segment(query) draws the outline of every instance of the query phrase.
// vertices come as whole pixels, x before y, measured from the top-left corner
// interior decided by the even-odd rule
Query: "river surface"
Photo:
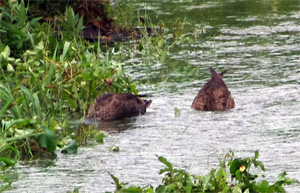
[[[193,174],[205,175],[212,168],[218,166],[218,158],[222,159],[229,150],[233,150],[237,157],[254,156],[254,151],[259,150],[261,162],[265,163],[267,180],[274,181],[279,173],[286,171],[289,177],[300,180],[300,19],[300,0],[212,0],[166,1],[147,0],[149,1],[130,1],[136,10],[146,10],[154,22],[161,20],[166,21],[178,18],[185,19],[187,29],[197,29],[186,36],[194,35],[194,41],[179,44],[171,49],[165,62],[152,65],[149,73],[149,66],[139,63],[139,58],[128,58],[125,68],[131,78],[140,82],[138,88],[141,94],[148,94],[153,101],[145,116],[103,124],[100,128],[113,128],[115,132],[109,132],[103,144],[80,148],[77,155],[65,155],[58,152],[55,159],[42,159],[19,163],[15,168],[20,179],[13,183],[13,189],[7,192],[66,192],[79,188],[79,192],[97,192],[114,191],[115,187],[108,171],[123,181],[133,185],[143,186],[149,184],[156,186],[161,182],[162,176],[157,173],[164,167],[157,159],[157,155],[166,157],[176,167],[185,169]],[[189,108],[198,91],[210,78],[209,67],[213,67],[219,72],[227,68],[228,73],[224,75],[224,79],[235,100],[236,106],[233,110],[222,112],[200,112]],[[285,187],[288,192],[299,192],[300,184]],[[120,152],[109,152],[111,146],[120,147]]]

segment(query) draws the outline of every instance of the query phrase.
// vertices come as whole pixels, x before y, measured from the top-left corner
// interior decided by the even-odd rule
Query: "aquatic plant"
[[[153,186],[149,185],[144,187],[132,186],[127,187],[125,183],[121,183],[118,178],[111,174],[110,174],[116,185],[116,192],[133,192],[148,193],[152,192],[161,193],[182,192],[182,193],[205,192],[234,192],[238,193],[247,192],[273,193],[278,192],[284,193],[285,191],[284,186],[299,182],[297,180],[286,177],[286,172],[280,173],[277,179],[272,183],[266,180],[262,179],[264,176],[252,173],[250,170],[254,167],[265,171],[265,168],[262,162],[258,160],[259,152],[255,151],[254,157],[240,158],[234,158],[234,154],[231,150],[220,163],[219,168],[212,168],[208,174],[203,176],[197,175],[193,175],[183,169],[176,169],[165,157],[158,157],[158,160],[166,166],[165,168],[161,169],[159,173],[164,175],[162,180],[162,184],[154,189]],[[225,160],[229,158],[229,161]]]
[[[1,36],[0,43],[0,50],[2,50],[7,44],[10,48],[14,48],[13,54],[14,56],[19,55],[25,50],[30,47],[30,38],[29,34],[34,30],[34,26],[42,17],[36,17],[32,18],[28,17],[28,7],[26,7],[23,0],[19,4],[18,0],[10,0],[6,2],[8,6],[4,7],[0,6],[0,38]]]
[[[68,120],[70,116],[84,115],[89,105],[99,94],[107,92],[125,92],[137,94],[137,90],[123,71],[122,63],[111,60],[111,52],[102,53],[99,40],[95,45],[83,40],[80,36],[80,32],[83,28],[82,18],[68,7],[63,18],[58,23],[38,23],[39,18],[30,19],[27,15],[28,10],[23,1],[9,0],[6,6],[1,7],[1,28],[0,33],[6,33],[1,37],[0,56],[0,77],[1,83],[0,88],[0,105],[1,131],[0,136],[1,140],[0,149],[1,163],[8,166],[14,164],[21,158],[32,157],[35,152],[55,152],[58,146],[67,150],[64,152],[72,152],[70,147],[76,147],[65,138],[69,138],[79,144],[86,140],[85,136],[90,136],[97,141],[101,141],[102,137],[88,129],[88,132],[80,132],[84,129],[79,128],[75,138],[69,137],[75,131],[67,132],[69,125]],[[14,40],[19,34],[21,38],[17,38],[21,46],[15,45]],[[15,51],[15,47],[20,48]]]

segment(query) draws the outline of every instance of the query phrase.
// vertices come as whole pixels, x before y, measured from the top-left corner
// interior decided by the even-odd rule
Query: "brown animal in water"
[[[127,93],[123,93],[121,94],[106,94],[102,95],[97,98],[96,99],[94,104],[90,105],[86,118],[94,118],[99,121],[107,121],[121,119],[128,117],[136,116],[145,114],[147,106],[148,108],[152,102],[151,100],[143,100],[138,97],[138,96],[131,94]]]
[[[234,100],[231,94],[222,78],[225,73],[227,72],[226,70],[222,72],[219,74],[212,68],[210,68],[211,74],[212,72],[212,77],[201,89],[198,93],[194,100],[191,107],[197,110],[208,111],[223,111],[234,108],[235,104]]]

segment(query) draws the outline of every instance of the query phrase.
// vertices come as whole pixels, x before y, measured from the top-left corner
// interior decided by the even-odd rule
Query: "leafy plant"
[[[285,172],[281,173],[272,185],[266,180],[258,180],[258,175],[252,174],[250,172],[250,168],[255,167],[259,167],[263,172],[265,169],[263,163],[257,160],[259,155],[258,151],[255,152],[255,156],[251,158],[234,158],[234,154],[231,150],[225,157],[231,159],[226,163],[229,168],[228,172],[225,162],[226,160],[220,162],[219,168],[210,170],[209,174],[203,176],[193,175],[182,169],[177,169],[163,157],[158,157],[158,160],[166,166],[166,167],[160,170],[159,174],[165,174],[162,181],[162,184],[158,186],[155,190],[156,193],[171,193],[176,192],[180,193],[209,192],[221,192],[226,193],[232,192],[236,193],[241,192],[252,192],[273,193],[278,192],[285,193],[284,185],[288,185],[299,182],[295,179],[287,178]],[[116,192],[155,192],[152,186],[141,187],[135,186],[126,187],[124,183],[120,183],[118,178],[110,174],[116,185]]]
[[[1,14],[0,15],[0,34],[1,38],[0,42],[2,46],[7,45],[11,48],[15,48],[17,50],[13,50],[13,55],[17,55],[21,53],[24,49],[28,49],[31,46],[30,41],[30,37],[29,35],[30,31],[34,30],[34,26],[42,17],[37,17],[30,20],[27,15],[28,11],[28,7],[25,7],[25,2],[22,0],[19,4],[17,0],[8,0],[6,7],[0,7]],[[0,45],[0,50],[3,49]]]
[[[75,14],[72,8],[71,7],[67,7],[66,10],[65,14],[66,18],[63,20],[62,21],[62,26],[64,27],[66,39],[67,38],[69,37],[76,38],[80,37],[80,32],[84,29],[83,22],[83,14],[79,19],[79,14]]]

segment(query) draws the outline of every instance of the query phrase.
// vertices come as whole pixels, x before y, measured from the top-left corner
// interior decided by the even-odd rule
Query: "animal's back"
[[[194,100],[191,107],[197,110],[210,111],[223,111],[229,109],[234,108],[234,101],[231,95],[231,94],[222,78],[222,75],[226,73],[226,71],[224,71],[219,74],[212,68],[210,70],[212,74],[212,78],[204,85],[198,93]]]
[[[98,120],[112,120],[121,119],[127,117],[136,116],[140,114],[144,114],[146,110],[146,107],[144,102],[138,97],[132,94],[127,93],[124,93],[120,94],[105,94],[101,96],[96,99],[94,104],[90,106],[88,113],[87,118],[95,118]]]

